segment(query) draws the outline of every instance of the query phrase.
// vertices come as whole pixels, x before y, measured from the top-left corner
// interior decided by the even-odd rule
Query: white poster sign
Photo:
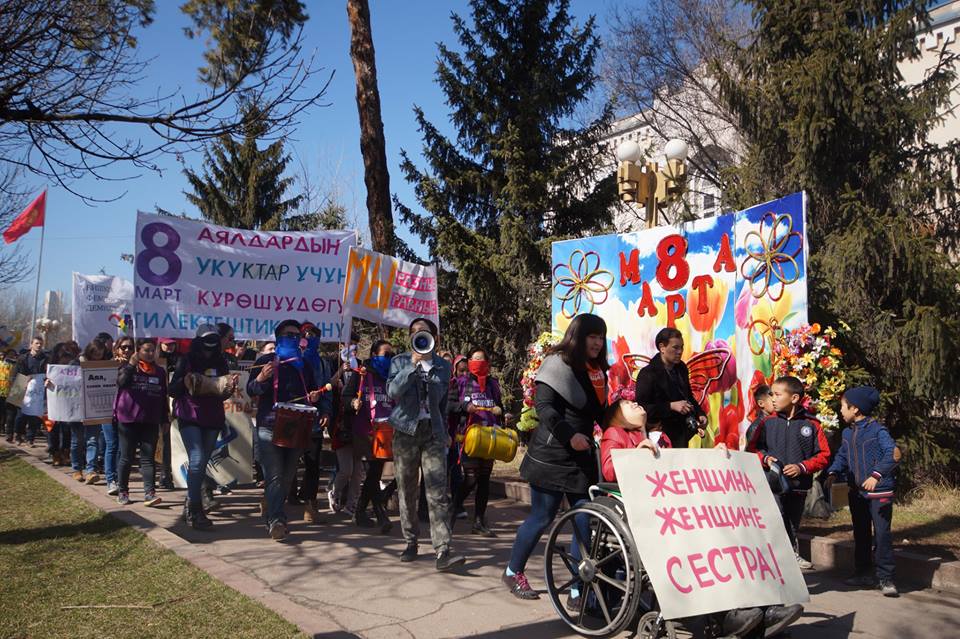
[[[407,327],[412,320],[426,316],[439,326],[438,290],[436,268],[404,261],[363,248],[351,247],[350,249],[343,295],[344,316],[362,319],[391,326]]]
[[[44,374],[37,374],[29,376],[22,402],[21,411],[24,415],[39,417],[45,415],[45,401]]]
[[[246,393],[246,385],[250,374],[246,371],[238,372],[239,380],[237,389],[232,397],[225,401],[226,429],[219,436],[207,467],[206,472],[218,485],[232,487],[253,482],[253,455],[252,442],[256,404]],[[179,433],[179,425],[175,419],[172,426],[171,441],[171,464],[174,471],[174,484],[179,488],[187,488],[186,482],[188,463],[186,451]]]
[[[112,419],[117,392],[117,380],[119,368],[117,361],[94,361],[80,363],[83,370],[83,422],[88,425],[109,423]]]
[[[286,318],[313,322],[327,341],[339,342],[342,312],[341,297],[346,271],[348,249],[356,240],[355,231],[273,232],[249,231],[217,226],[200,221],[139,213],[137,220],[134,292],[135,308],[134,321],[138,336],[161,337],[193,337],[199,324],[224,322],[232,326],[237,339],[272,339],[275,326]]]
[[[663,450],[657,459],[647,449],[614,450],[613,460],[626,508],[629,525],[637,543],[640,557],[651,579],[665,619],[673,619],[744,607],[799,603],[810,600],[807,588],[797,563],[778,508],[756,455],[735,451],[729,457],[715,450],[679,449]]]
[[[81,366],[69,365],[47,365],[47,377],[52,385],[46,389],[47,411],[49,419],[60,422],[80,422],[84,420],[83,407],[83,372]]]
[[[131,323],[134,292],[133,283],[123,278],[107,275],[86,275],[73,272],[72,318],[72,329],[74,338],[83,349],[98,333],[105,332],[115,337],[121,337],[127,334],[133,334]]]

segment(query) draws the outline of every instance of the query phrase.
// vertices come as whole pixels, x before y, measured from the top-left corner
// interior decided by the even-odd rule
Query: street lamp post
[[[641,203],[645,206],[647,228],[657,226],[659,207],[677,198],[682,191],[686,170],[685,162],[688,151],[687,143],[678,139],[671,139],[664,147],[665,165],[663,169],[655,159],[639,164],[643,154],[641,147],[637,142],[630,140],[624,141],[617,147],[616,154],[619,163],[617,175],[619,197],[622,201]]]

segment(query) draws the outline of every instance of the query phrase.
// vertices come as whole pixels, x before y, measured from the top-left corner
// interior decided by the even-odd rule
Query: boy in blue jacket
[[[893,580],[895,564],[891,533],[892,508],[895,482],[894,474],[897,464],[895,457],[896,443],[885,427],[870,416],[879,403],[879,393],[874,387],[862,386],[847,390],[841,400],[841,415],[851,426],[843,431],[841,447],[828,470],[828,491],[838,476],[845,476],[850,487],[849,502],[854,531],[856,575],[845,583],[857,587],[871,587],[878,586],[883,595],[892,597],[899,596]],[[876,582],[870,573],[871,563],[876,566]],[[871,562],[871,549],[874,542],[876,549]]]

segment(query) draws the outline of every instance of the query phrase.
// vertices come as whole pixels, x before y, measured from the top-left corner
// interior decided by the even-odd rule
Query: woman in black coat
[[[588,499],[587,489],[598,480],[598,469],[592,446],[594,425],[601,421],[606,401],[606,372],[607,368],[606,325],[602,318],[591,314],[583,314],[574,318],[561,341],[544,360],[537,374],[535,403],[539,422],[520,468],[521,474],[531,485],[531,512],[518,530],[507,569],[503,573],[502,580],[516,597],[523,599],[536,599],[540,596],[530,586],[524,574],[525,565],[540,539],[557,514],[564,495],[572,508]],[[574,588],[571,592],[571,605],[578,605],[577,593]],[[577,544],[573,544],[573,552],[576,557]]]

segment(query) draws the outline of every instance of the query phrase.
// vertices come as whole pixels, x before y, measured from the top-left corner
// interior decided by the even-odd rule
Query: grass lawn
[[[936,486],[927,486],[913,492],[894,504],[892,528],[895,547],[948,560],[960,559],[960,488]],[[849,508],[837,512],[828,520],[805,519],[802,527],[803,531],[822,536],[853,539]]]
[[[297,628],[263,606],[224,585],[135,530],[92,507],[8,451],[0,449],[0,595],[4,611],[0,616],[0,637],[34,638],[63,637],[131,638],[156,637],[252,638],[305,637]],[[60,607],[78,605],[145,605],[148,609],[86,609],[64,610]]]

